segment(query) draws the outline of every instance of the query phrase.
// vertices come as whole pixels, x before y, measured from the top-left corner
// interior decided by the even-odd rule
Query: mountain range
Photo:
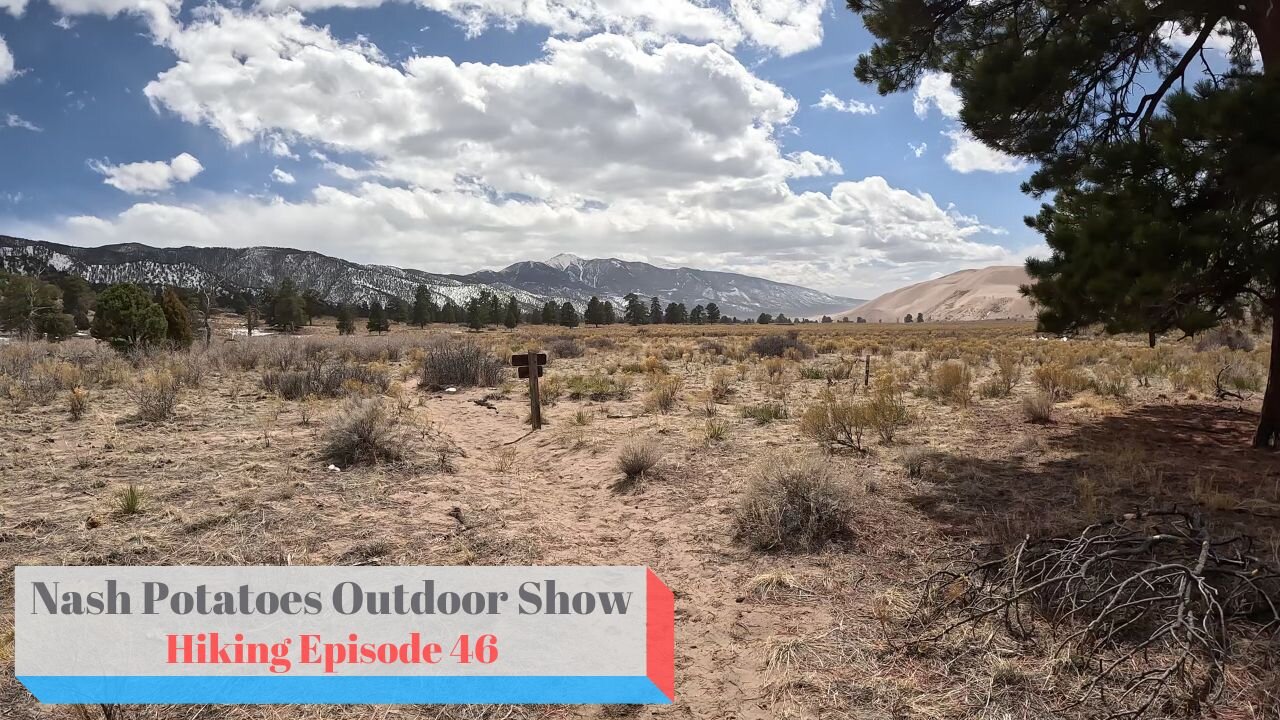
[[[379,265],[364,265],[310,251],[268,247],[230,248],[206,247],[157,248],[132,242],[88,248],[0,235],[0,268],[34,275],[51,269],[81,276],[93,284],[132,282],[151,286],[208,287],[230,292],[272,288],[288,277],[302,290],[311,290],[328,303],[360,303],[397,297],[410,302],[419,284],[461,305],[484,290],[514,297],[525,307],[539,306],[550,300],[569,301],[582,308],[593,295],[622,307],[624,295],[633,292],[645,298],[656,297],[663,303],[680,302],[689,307],[715,302],[725,317],[753,318],[760,313],[783,313],[794,318],[838,314],[865,302],[742,274],[686,268],[664,268],[647,263],[614,259],[585,259],[565,253],[543,261],[520,261],[500,270],[457,275]]]

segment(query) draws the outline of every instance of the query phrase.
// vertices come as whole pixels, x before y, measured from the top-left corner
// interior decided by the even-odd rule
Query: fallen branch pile
[[[1025,641],[1042,632],[1055,641],[1055,656],[1071,658],[1085,680],[1065,710],[1095,697],[1113,711],[1109,718],[1140,718],[1148,712],[1194,715],[1215,702],[1222,691],[1225,664],[1230,657],[1232,641],[1275,633],[1280,626],[1280,575],[1255,554],[1253,539],[1247,536],[1215,537],[1198,514],[1173,511],[1133,513],[1087,527],[1077,537],[1026,538],[1012,549],[978,546],[926,580],[918,617],[931,631],[919,641],[937,640],[954,631],[991,622],[999,623],[1014,637]]]

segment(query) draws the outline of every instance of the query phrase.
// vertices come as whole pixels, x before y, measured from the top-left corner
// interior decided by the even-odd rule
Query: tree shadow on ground
[[[919,493],[906,499],[917,509],[962,537],[1000,541],[1067,530],[1109,515],[1143,509],[1196,506],[1204,509],[1212,524],[1237,528],[1265,538],[1280,538],[1280,453],[1251,449],[1250,443],[1258,416],[1250,411],[1210,404],[1168,404],[1138,407],[1124,413],[1076,423],[1045,427],[1025,443],[995,457],[935,452],[927,466]]]

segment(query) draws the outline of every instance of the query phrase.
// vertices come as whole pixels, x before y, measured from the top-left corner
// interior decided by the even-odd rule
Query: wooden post
[[[538,352],[531,349],[528,353],[529,385],[529,392],[531,407],[531,426],[533,430],[539,430],[542,424],[541,416],[539,382],[538,377],[539,373]]]
[[[869,387],[870,371],[870,355],[865,356],[864,384],[864,388]]]

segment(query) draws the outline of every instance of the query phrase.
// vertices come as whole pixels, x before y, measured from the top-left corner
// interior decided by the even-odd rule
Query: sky
[[[159,246],[278,246],[308,249],[361,262],[461,273],[564,253],[740,272],[860,298],[964,268],[1015,263],[1044,250],[1040,238],[1022,222],[1038,205],[1018,190],[1031,168],[974,140],[957,123],[961,102],[945,75],[926,75],[913,91],[882,97],[853,77],[851,68],[873,39],[843,3],[818,0],[252,0],[195,4],[179,0],[0,0],[0,234],[89,246],[130,241]]]

